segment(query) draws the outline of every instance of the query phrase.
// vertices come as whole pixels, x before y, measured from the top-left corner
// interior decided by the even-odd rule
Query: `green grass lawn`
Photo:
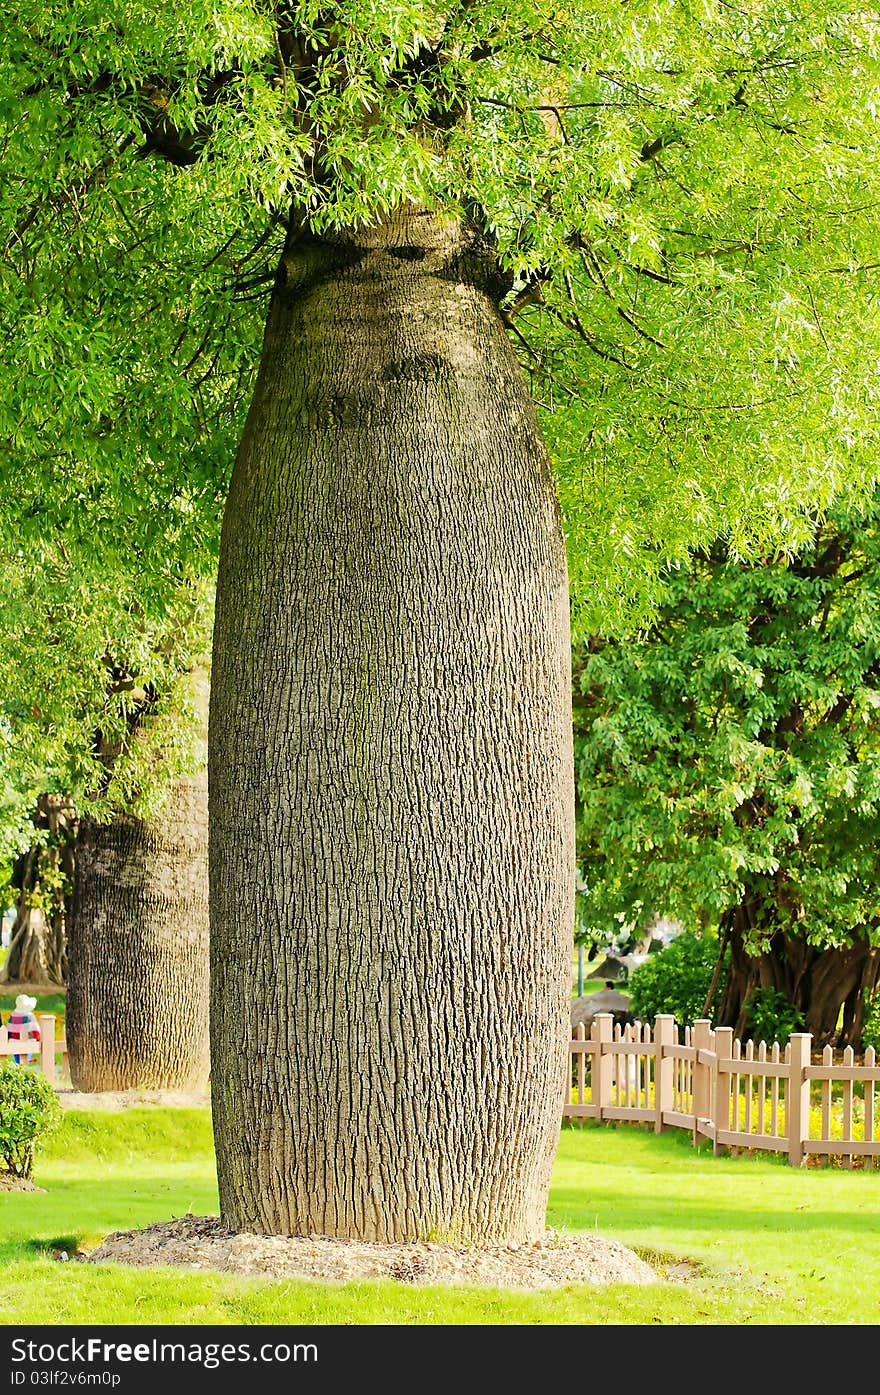
[[[550,1293],[522,1294],[483,1290],[420,1289],[387,1281],[334,1286],[302,1281],[244,1279],[222,1274],[59,1262],[52,1254],[92,1246],[107,1233],[187,1213],[213,1213],[217,1208],[209,1112],[142,1107],[122,1112],[68,1112],[61,1132],[39,1159],[34,1179],[46,1193],[0,1192],[0,1323],[223,1324],[876,1324],[880,1319],[880,1170],[792,1169],[775,1157],[715,1157],[676,1131],[658,1137],[633,1127],[573,1123],[563,1128],[547,1221],[557,1227],[595,1231],[631,1246],[662,1269],[686,1261],[688,1279],[645,1288],[576,1286]]]

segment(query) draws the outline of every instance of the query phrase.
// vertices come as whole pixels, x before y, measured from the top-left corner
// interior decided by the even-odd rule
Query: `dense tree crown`
[[[190,672],[195,662],[205,663],[210,646],[212,587],[208,580],[184,575],[172,586],[140,585],[130,559],[100,564],[92,554],[49,541],[22,547],[13,537],[0,546],[0,631],[5,637],[0,675],[0,769],[3,773],[0,809],[0,846],[7,855],[32,836],[31,815],[42,793],[64,793],[99,818],[110,818],[124,810],[143,818],[158,809],[174,780],[204,764],[204,738],[193,699]]]
[[[582,651],[576,674],[575,719],[584,918],[594,927],[661,909],[695,928],[716,926],[740,906],[742,947],[753,956],[768,950],[778,931],[820,948],[848,946],[856,936],[877,944],[880,934],[880,518],[876,508],[868,516],[843,515],[818,528],[812,544],[794,559],[736,563],[719,547],[673,577],[653,628],[639,641],[592,645]]]
[[[647,612],[665,559],[723,532],[737,551],[807,540],[811,514],[839,492],[861,492],[876,470],[878,128],[876,24],[870,13],[842,4],[659,4],[606,5],[345,3],[332,7],[225,0],[174,5],[41,1],[16,7],[0,59],[2,276],[6,384],[0,418],[3,481],[14,482],[18,512],[45,512],[97,549],[108,534],[149,556],[158,528],[176,528],[210,562],[231,451],[250,383],[264,298],[292,206],[295,229],[328,236],[410,202],[469,218],[495,249],[508,316],[543,415],[564,506],[578,624],[629,627]],[[82,524],[87,501],[104,513],[102,530]]]
[[[564,547],[553,485],[520,364],[540,408],[565,514],[577,625],[629,629],[650,610],[664,564],[721,535],[735,554],[804,543],[830,501],[859,502],[875,483],[877,322],[872,312],[878,174],[876,20],[846,6],[612,5],[343,3],[332,8],[251,0],[185,0],[178,6],[60,1],[19,7],[0,57],[1,332],[13,343],[0,433],[11,526],[42,540],[45,516],[82,557],[136,571],[147,616],[210,572],[233,440],[240,438],[220,542],[209,742],[212,1086],[222,1214],[232,1226],[385,1238],[523,1239],[542,1233],[565,1047],[573,869],[569,614]],[[504,1050],[514,1010],[522,1033],[515,1062]],[[270,286],[269,313],[252,397],[260,322]]]

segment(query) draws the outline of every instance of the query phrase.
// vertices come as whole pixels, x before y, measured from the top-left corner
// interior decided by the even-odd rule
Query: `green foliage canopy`
[[[711,984],[719,948],[714,938],[703,938],[685,930],[673,939],[667,947],[651,955],[632,971],[627,987],[630,997],[630,1010],[637,1020],[652,1023],[658,1013],[671,1013],[680,1025],[690,1025],[699,1017],[704,1016],[705,1000]],[[714,1020],[714,1007],[710,1005],[708,1016]]]
[[[878,943],[880,905],[880,507],[867,514],[842,513],[817,528],[811,545],[790,561],[768,558],[748,565],[733,560],[721,545],[672,577],[654,626],[638,641],[595,643],[581,653],[575,709],[582,899],[586,919],[602,925],[619,915],[634,919],[658,908],[693,928],[716,925],[727,910],[749,900],[748,953],[759,954],[775,929],[806,937],[816,947],[847,945],[856,931]]]
[[[79,29],[86,15],[37,4],[19,11],[0,63],[4,179],[0,191],[0,316],[5,346],[0,415],[0,852],[8,856],[34,837],[28,817],[41,790],[65,791],[98,817],[154,813],[173,779],[203,759],[187,673],[205,662],[210,646],[212,588],[223,500],[261,341],[264,263],[252,264],[280,233],[260,205],[227,199],[218,187],[208,199],[197,176],[168,182],[163,164],[147,159],[126,160],[133,139],[77,100],[76,80],[61,58],[55,22],[74,21],[69,38],[88,47],[104,21]],[[51,83],[40,64],[52,51],[58,61]]]
[[[269,277],[288,216],[320,233],[376,219],[403,200],[471,217],[494,244],[509,283],[508,309],[545,423],[566,516],[578,626],[629,628],[649,612],[667,561],[723,532],[736,552],[805,542],[817,509],[870,488],[876,475],[878,122],[877,23],[872,13],[836,0],[807,0],[785,11],[765,0],[741,9],[709,0],[604,5],[346,0],[331,8],[254,0],[187,0],[163,8],[137,0],[27,0],[10,18],[0,66],[0,226],[4,242],[0,323],[11,352],[0,440],[6,442],[2,481],[15,480],[18,497],[75,523],[81,491],[105,500],[108,517],[134,519],[142,539],[159,512],[186,517],[196,545],[210,534],[256,352],[254,303],[244,300]]]
[[[8,593],[1,622],[11,654],[2,740],[19,763],[77,780],[92,759],[85,735],[107,721],[107,693],[93,680],[108,655],[128,672],[137,649],[155,687],[170,628],[182,667],[181,628],[161,616],[189,609],[193,590],[213,572],[222,502],[258,355],[263,308],[289,222],[321,235],[379,218],[403,200],[469,218],[493,247],[509,288],[504,307],[537,400],[558,479],[569,543],[576,629],[628,630],[651,613],[667,563],[721,533],[736,555],[805,542],[818,509],[866,494],[877,475],[878,233],[877,23],[872,14],[837,0],[807,0],[787,12],[764,0],[741,10],[719,3],[608,4],[345,2],[331,8],[254,0],[184,0],[170,7],[129,0],[26,0],[8,17],[0,65],[0,329],[5,347],[0,398],[0,495]],[[71,643],[71,674],[59,679],[57,657]],[[21,769],[4,782],[19,789],[34,783]]]
[[[158,810],[172,781],[203,763],[203,715],[199,712],[189,675],[194,664],[209,662],[213,587],[208,580],[190,575],[161,593],[156,586],[140,589],[132,567],[98,568],[91,557],[69,553],[60,541],[33,542],[29,549],[7,541],[0,543],[0,633],[4,635],[0,672],[0,853],[9,856],[35,837],[29,817],[42,791],[65,793],[98,818],[110,818],[122,811],[144,817]]]

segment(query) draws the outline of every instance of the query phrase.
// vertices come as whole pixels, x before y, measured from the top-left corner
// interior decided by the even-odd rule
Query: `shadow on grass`
[[[78,1237],[70,1234],[48,1238],[32,1239],[23,1242],[23,1248],[38,1257],[52,1260],[63,1261],[80,1258],[84,1252],[80,1251]]]
[[[46,1192],[0,1195],[0,1262],[7,1263],[41,1251],[66,1250],[68,1254],[91,1249],[112,1231],[143,1228],[157,1221],[165,1221],[187,1214],[216,1214],[218,1210],[216,1187],[202,1178],[186,1179],[172,1173],[149,1178],[89,1180],[79,1178],[56,1181],[41,1179]]]

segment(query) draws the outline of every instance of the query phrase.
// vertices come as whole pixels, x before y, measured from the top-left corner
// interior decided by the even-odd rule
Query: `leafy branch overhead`
[[[568,537],[577,632],[631,630],[657,603],[666,563],[721,534],[737,557],[810,538],[815,514],[837,497],[858,501],[873,487],[877,442],[877,86],[874,21],[846,5],[809,5],[784,17],[768,2],[745,10],[706,5],[415,4],[270,5],[251,0],[199,0],[169,7],[84,0],[20,5],[0,57],[0,329],[6,346],[0,399],[6,633],[16,635],[4,737],[53,767],[93,761],[94,730],[107,724],[105,677],[90,658],[60,682],[51,632],[58,616],[82,616],[76,598],[90,577],[95,653],[156,670],[143,639],[214,575],[221,506],[252,386],[266,304],[292,213],[294,226],[327,236],[380,216],[403,199],[468,218],[494,251],[508,291],[502,309],[531,382],[556,472]],[[16,683],[41,694],[28,708]]]
[[[174,781],[204,764],[204,717],[195,698],[190,671],[205,660],[210,647],[213,589],[208,581],[186,573],[171,586],[144,586],[125,558],[113,567],[88,555],[77,558],[51,541],[24,549],[13,539],[0,545],[0,629],[6,637],[0,686],[0,849],[11,852],[32,840],[31,812],[46,790],[73,796],[80,811],[87,809],[97,818],[110,818],[122,811],[146,818],[160,806]]]
[[[578,625],[627,628],[650,611],[665,560],[724,532],[737,552],[807,541],[813,515],[839,494],[864,497],[876,474],[878,134],[873,110],[878,86],[875,20],[846,4],[809,4],[782,15],[775,5],[612,5],[344,3],[331,8],[226,0],[166,6],[80,2],[20,5],[0,65],[3,312],[10,390],[0,420],[4,478],[16,477],[18,498],[34,500],[48,479],[68,526],[77,527],[83,478],[112,514],[122,506],[148,534],[158,507],[189,518],[195,544],[211,557],[231,453],[247,400],[265,303],[289,215],[319,235],[373,220],[404,200],[467,216],[493,245],[510,289],[506,309],[543,417],[565,512]]]

